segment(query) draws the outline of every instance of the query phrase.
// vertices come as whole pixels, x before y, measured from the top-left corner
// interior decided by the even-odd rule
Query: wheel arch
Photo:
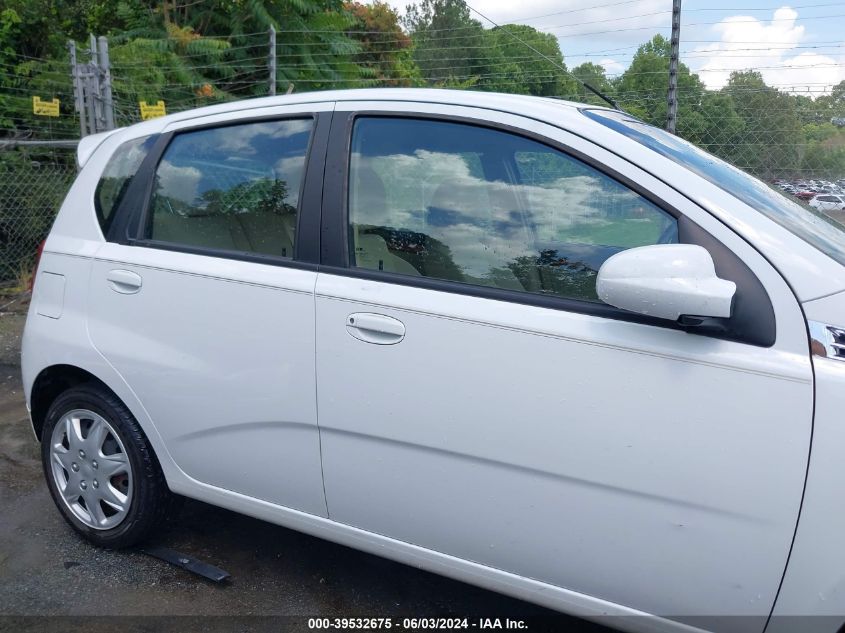
[[[36,374],[35,359],[30,357],[30,362],[26,364],[24,375],[24,389],[27,393],[33,431],[41,442],[43,426],[51,405],[59,395],[67,389],[86,383],[100,385],[123,403],[134,417],[150,444],[170,487],[177,486],[186,491],[196,484],[173,460],[164,441],[144,407],[120,374],[116,372],[112,373],[108,365],[93,362],[72,364],[57,362],[46,362],[41,365]],[[34,374],[35,379],[27,378]],[[27,390],[27,384],[32,387]]]
[[[57,397],[66,390],[81,384],[92,383],[98,384],[113,394],[116,398],[121,399],[108,384],[100,378],[89,371],[77,366],[66,364],[55,364],[41,370],[33,382],[30,398],[31,418],[34,433],[40,442],[42,438],[43,425],[50,407]]]

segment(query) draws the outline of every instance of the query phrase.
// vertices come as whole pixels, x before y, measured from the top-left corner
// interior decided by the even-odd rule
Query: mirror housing
[[[688,244],[661,244],[627,249],[608,258],[600,268],[597,279],[597,292],[600,299],[608,304],[640,314],[677,321],[682,317],[702,317],[727,318],[731,316],[733,298],[736,291],[736,283],[717,277],[713,260],[707,250],[700,246]]]

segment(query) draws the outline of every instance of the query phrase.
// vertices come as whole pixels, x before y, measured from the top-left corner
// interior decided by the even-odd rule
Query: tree
[[[356,58],[362,69],[362,75],[372,79],[374,85],[385,84],[392,86],[410,86],[422,83],[419,69],[414,61],[411,49],[412,40],[400,27],[398,14],[389,4],[376,0],[370,5],[355,2],[349,2],[343,6],[353,17],[354,23],[348,35],[360,43],[360,52]]]
[[[491,45],[480,22],[471,18],[470,10],[462,0],[423,0],[418,4],[408,6],[403,21],[405,26],[411,34],[414,44],[413,55],[423,77],[430,83],[437,85],[464,87],[488,83],[495,71]]]
[[[618,98],[625,109],[631,111],[650,123],[662,127],[666,124],[668,109],[667,101],[668,85],[668,76],[671,48],[670,42],[661,35],[655,35],[650,41],[639,47],[629,67],[618,80],[615,87]],[[678,124],[681,125],[683,108],[696,107],[700,104],[704,91],[704,86],[697,75],[693,74],[685,64],[681,63],[678,68],[678,97],[679,109]]]
[[[735,147],[741,142],[745,129],[744,121],[736,111],[732,99],[726,95],[720,93],[705,91],[697,104],[686,102],[679,109],[679,115],[677,123],[677,135],[730,162],[735,160]]]
[[[581,81],[589,85],[603,94],[611,96],[614,89],[606,76],[606,71],[603,66],[590,62],[585,62],[572,69],[572,74]],[[571,98],[575,100],[604,106],[608,104],[586,88],[581,83],[575,82],[574,91]]]
[[[565,62],[555,35],[541,32],[530,26],[510,24],[491,29],[488,34],[493,59],[497,60],[498,76],[483,84],[494,90],[540,96],[562,96],[571,94],[576,88],[576,83],[567,72]]]
[[[755,71],[742,71],[732,73],[722,93],[730,98],[738,115],[744,121],[742,138],[735,144],[733,161],[736,165],[761,177],[768,178],[794,173],[800,166],[804,135],[797,113],[794,97],[766,85],[760,73]]]
[[[719,156],[731,161],[738,158],[735,150],[745,129],[745,120],[738,114],[730,94],[709,92],[699,77],[681,62],[678,66],[678,96],[677,134]],[[629,67],[615,84],[616,96],[623,108],[657,127],[665,127],[668,111],[668,74],[671,51],[670,42],[660,35],[656,35],[650,41],[639,48]]]

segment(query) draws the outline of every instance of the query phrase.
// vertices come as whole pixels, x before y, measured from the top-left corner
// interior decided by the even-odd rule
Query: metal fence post
[[[112,94],[108,41],[105,36],[98,37],[99,51],[99,68],[102,79],[103,106],[105,118],[105,130],[111,130],[115,128],[114,109]]]
[[[83,90],[77,59],[76,43],[71,40],[68,44],[71,68],[71,74],[73,85],[75,109],[79,115],[80,127],[80,137],[86,136],[87,132],[85,111]]]
[[[96,40],[93,34],[89,35],[89,56],[90,60],[86,68],[87,71],[84,77],[84,83],[86,90],[86,103],[88,110],[89,126],[91,134],[99,132],[101,127],[97,101],[97,97],[99,94],[99,85],[97,69],[97,49]]]
[[[276,95],[276,29],[271,25],[269,31],[269,81],[269,95]]]

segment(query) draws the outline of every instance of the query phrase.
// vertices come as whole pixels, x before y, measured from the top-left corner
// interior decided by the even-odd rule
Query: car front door
[[[251,120],[231,120],[231,114],[172,124],[159,139],[131,185],[111,231],[111,239],[96,254],[90,284],[90,335],[94,344],[140,398],[176,465],[190,478],[216,488],[224,494],[237,493],[317,515],[326,516],[316,419],[314,364],[314,288],[317,266],[307,261],[316,247],[324,144],[332,103],[301,110],[287,106],[250,112]],[[133,208],[133,196],[144,202]]]
[[[666,616],[741,615],[724,626],[742,631],[760,631],[773,604],[794,533],[807,462],[814,395],[800,308],[783,280],[749,245],[671,188],[613,154],[550,125],[496,112],[444,106],[346,103],[333,121],[327,188],[323,209],[323,265],[316,286],[318,406],[327,504],[331,519],[408,543],[645,612]],[[718,273],[740,287],[728,335],[695,334],[604,305],[596,298],[595,274],[603,261],[623,248],[680,241],[701,244],[713,254]]]

